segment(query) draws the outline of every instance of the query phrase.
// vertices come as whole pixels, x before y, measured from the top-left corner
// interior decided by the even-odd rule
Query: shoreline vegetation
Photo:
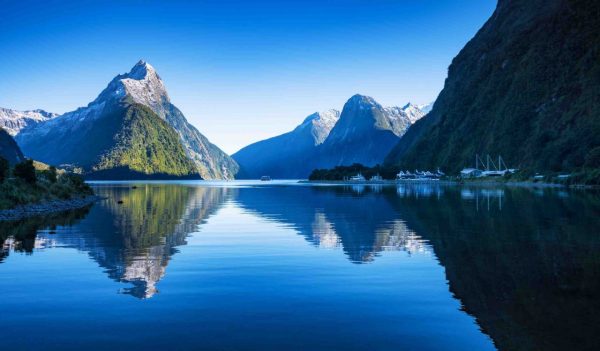
[[[357,163],[350,166],[339,166],[329,169],[315,169],[310,175],[308,181],[301,181],[305,183],[346,184],[352,185],[361,184],[392,184],[401,183],[408,184],[430,183],[460,185],[462,184],[477,185],[535,186],[546,187],[564,187],[590,189],[600,188],[600,169],[581,169],[568,174],[560,173],[550,173],[542,176],[532,171],[526,170],[520,170],[514,173],[499,177],[462,178],[458,176],[444,176],[437,180],[397,180],[396,175],[401,170],[396,167],[377,165],[373,167],[368,167]],[[360,173],[368,180],[364,181],[352,181],[347,179]],[[381,180],[369,181],[372,177],[377,175],[381,176]]]
[[[91,204],[99,199],[81,176],[63,171],[39,162],[27,159],[12,166],[4,159],[0,158],[0,220],[16,220],[28,217],[75,209]]]

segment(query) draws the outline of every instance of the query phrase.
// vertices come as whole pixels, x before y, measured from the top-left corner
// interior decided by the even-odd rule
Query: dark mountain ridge
[[[491,18],[451,63],[444,88],[430,113],[410,128],[386,159],[386,163],[409,169],[442,167],[445,171],[455,173],[464,167],[472,165],[475,154],[502,155],[508,166],[541,171],[571,170],[580,167],[600,167],[600,2],[587,0],[501,0]]]
[[[24,160],[23,154],[21,150],[13,138],[0,126],[0,156],[6,160],[13,165],[20,162]]]

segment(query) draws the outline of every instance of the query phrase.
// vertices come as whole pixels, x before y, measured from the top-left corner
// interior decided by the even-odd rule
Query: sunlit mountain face
[[[328,310],[324,323],[340,320],[338,313],[348,313],[351,304],[386,336],[426,332],[431,327],[453,321],[444,327],[461,337],[452,346],[473,346],[477,349],[563,349],[574,342],[590,350],[598,342],[597,317],[592,311],[599,309],[600,239],[595,233],[600,226],[600,198],[597,194],[558,190],[443,186],[428,184],[329,186],[305,186],[289,183],[267,185],[241,182],[200,185],[196,183],[95,184],[95,191],[106,199],[86,209],[43,218],[1,223],[0,271],[10,272],[22,265],[21,284],[29,285],[28,276],[39,277],[26,262],[44,262],[48,266],[65,265],[47,284],[64,284],[84,299],[106,299],[117,293],[154,301],[156,308],[167,302],[172,311],[202,325],[224,326],[217,313],[236,325],[238,313],[255,315],[258,323],[269,323],[289,305],[302,304],[306,310],[289,319],[278,316],[272,328],[291,328],[310,320],[316,328],[328,328],[310,316]],[[100,271],[91,276],[79,274],[82,263],[68,264],[69,252],[82,253]],[[82,280],[76,289],[61,280],[64,276]],[[351,337],[343,326],[329,335]],[[430,341],[433,346],[451,342],[441,336]],[[125,303],[139,314],[154,313]],[[400,323],[390,330],[380,328],[383,323]],[[427,305],[437,306],[434,317],[428,312]],[[206,313],[189,315],[196,306]],[[180,323],[162,315],[174,328]],[[409,346],[401,337],[395,346]],[[317,333],[312,342],[324,342]],[[19,294],[36,294],[33,288]],[[214,345],[227,346],[213,338]],[[327,301],[327,307],[313,301]],[[194,336],[182,339],[193,343]],[[276,349],[267,342],[265,349]]]

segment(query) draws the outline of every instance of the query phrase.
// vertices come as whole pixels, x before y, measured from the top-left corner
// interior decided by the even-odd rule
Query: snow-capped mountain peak
[[[432,110],[434,103],[435,102],[433,102],[425,104],[419,105],[418,104],[418,108],[425,114],[428,114]]]
[[[409,102],[400,109],[407,115],[407,116],[411,122],[411,124],[414,123],[421,118],[426,114],[416,105]]]
[[[359,108],[360,109],[381,108],[381,105],[376,101],[372,97],[359,94],[356,94],[350,98],[345,105],[350,106],[354,106]]]
[[[137,80],[142,80],[146,78],[149,74],[156,74],[154,67],[145,61],[140,59],[127,75],[129,78]]]
[[[162,109],[162,105],[169,102],[169,98],[163,82],[153,67],[147,62],[140,60],[125,77],[121,78],[120,81],[124,89],[124,94],[131,96],[135,102],[148,106],[160,115],[164,116]]]
[[[128,73],[117,75],[99,95],[95,100],[88,105],[87,109],[101,109],[105,106],[119,101],[128,95],[133,102],[141,104],[151,108],[156,113],[164,119],[167,112],[166,107],[170,102],[166,88],[162,80],[152,65],[143,60],[139,60]]]
[[[316,112],[308,116],[303,122],[297,129],[301,129],[310,128],[310,131],[313,136],[316,145],[322,144],[339,119],[340,115],[339,110],[331,109],[326,111],[320,112]]]

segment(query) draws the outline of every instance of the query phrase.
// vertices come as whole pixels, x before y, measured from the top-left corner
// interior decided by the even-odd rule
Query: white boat
[[[374,175],[376,176],[371,177],[370,181],[374,182],[375,181],[383,181],[382,175],[381,177],[379,174]]]
[[[438,170],[437,172],[423,171],[415,170],[413,174],[409,171],[401,171],[397,174],[396,179],[399,180],[405,180],[426,181],[433,181],[438,180],[444,174]]]
[[[259,179],[262,181],[271,181],[271,177],[269,176],[263,176]]]
[[[365,177],[360,173],[356,174],[358,175],[352,176],[348,179],[351,181],[366,181]]]
[[[403,172],[405,171],[401,171],[397,174],[396,179],[399,180],[404,180],[415,179],[416,177],[417,176],[409,171]]]

